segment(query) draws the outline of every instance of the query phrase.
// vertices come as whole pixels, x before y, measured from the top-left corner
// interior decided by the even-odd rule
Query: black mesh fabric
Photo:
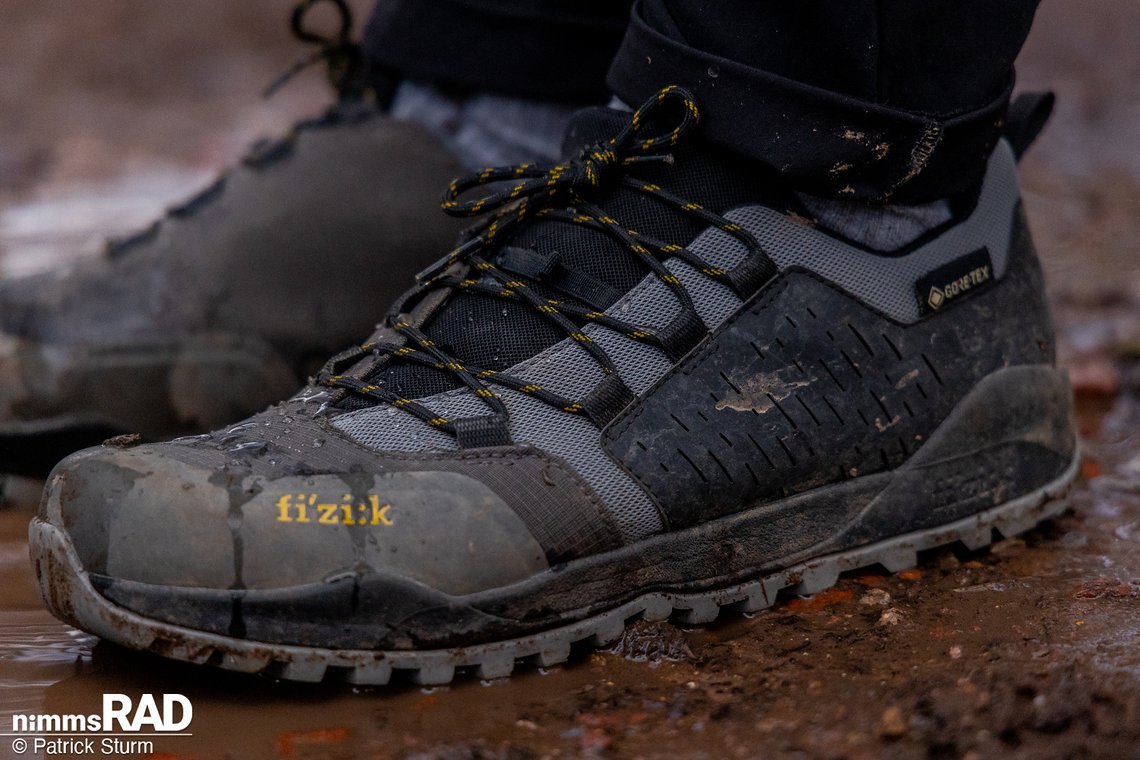
[[[471,365],[502,371],[536,354],[566,337],[564,332],[529,306],[477,294],[453,293],[422,328],[443,350]],[[629,173],[719,214],[739,205],[759,203],[783,210],[797,206],[791,196],[777,187],[769,170],[700,143],[697,135],[676,148],[672,162],[646,162],[631,169]],[[534,221],[499,243],[558,255],[561,263],[606,283],[624,293],[640,281],[649,271],[637,258],[609,236],[584,226],[552,221]],[[593,201],[626,227],[666,243],[689,244],[707,225],[643,193],[616,186],[602,189]],[[368,379],[409,399],[426,397],[459,386],[453,376],[444,372],[395,360]],[[571,120],[564,149],[571,156],[583,147],[606,140],[620,130],[630,114],[606,108],[592,108],[580,112]],[[347,398],[340,408],[357,409],[374,404],[372,399]],[[550,290],[550,297],[567,297]]]

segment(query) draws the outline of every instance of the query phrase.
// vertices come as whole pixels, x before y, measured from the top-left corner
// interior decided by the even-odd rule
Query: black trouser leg
[[[361,46],[368,57],[410,79],[527,97],[555,100],[602,99],[606,94],[605,74],[622,39],[632,0],[379,0],[366,26]]]
[[[775,167],[799,189],[829,197],[916,202],[947,196],[968,189],[980,179],[988,155],[998,138],[1013,82],[1012,64],[1028,32],[1039,0],[830,0],[636,0],[625,39],[607,78],[613,92],[635,105],[667,84],[680,84],[695,91],[705,116],[702,132],[713,141]]]
[[[1012,64],[1028,32],[1038,0],[636,0],[619,50],[630,0],[379,0],[362,40],[366,55],[410,78],[524,96],[553,99],[586,99],[604,94],[603,72],[617,49],[607,81],[613,93],[635,106],[669,83],[694,90],[705,115],[702,133],[715,142],[778,169],[797,189],[827,197],[914,203],[949,196],[975,186],[999,134],[1013,82]]]

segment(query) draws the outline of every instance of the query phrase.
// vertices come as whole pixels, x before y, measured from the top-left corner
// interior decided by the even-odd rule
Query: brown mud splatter
[[[793,394],[797,390],[811,385],[813,380],[807,379],[786,380],[777,372],[760,374],[746,379],[733,386],[737,393],[715,403],[715,410],[720,411],[755,412],[759,414],[765,413]]]

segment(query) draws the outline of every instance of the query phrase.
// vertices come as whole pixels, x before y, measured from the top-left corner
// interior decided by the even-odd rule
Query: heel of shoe
[[[887,536],[927,529],[966,518],[1053,487],[1075,470],[1074,463],[1079,456],[1072,410],[1072,396],[1066,372],[1046,364],[1003,368],[983,378],[912,457],[892,474],[890,482],[848,527],[838,543],[849,546]]]

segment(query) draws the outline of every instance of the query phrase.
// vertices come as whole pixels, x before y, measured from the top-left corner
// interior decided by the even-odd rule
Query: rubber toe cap
[[[224,465],[214,469],[189,464],[171,455],[172,444],[119,449],[96,447],[68,457],[53,470],[41,509],[41,518],[65,530],[85,571],[116,580],[176,588],[231,590],[276,590],[373,573],[403,578],[450,595],[470,594],[519,581],[547,568],[543,550],[513,511],[486,485],[459,473],[408,471],[377,474],[353,473],[268,478]]]

